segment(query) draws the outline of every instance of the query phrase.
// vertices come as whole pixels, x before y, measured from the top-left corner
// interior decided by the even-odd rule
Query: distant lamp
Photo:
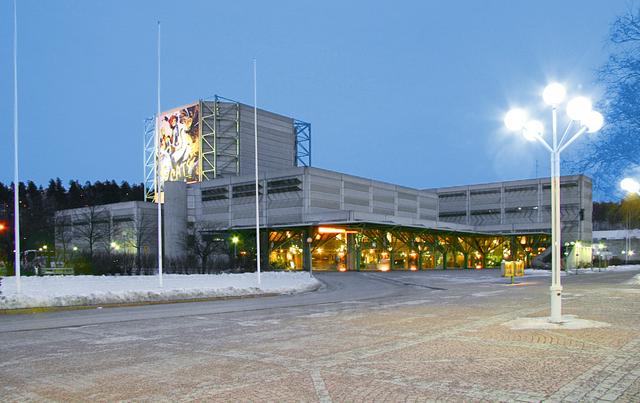
[[[231,240],[233,244],[237,244],[239,242],[239,238],[237,236],[233,236],[231,239]]]
[[[543,99],[545,103],[551,106],[556,106],[562,103],[566,96],[566,91],[565,87],[561,84],[556,82],[557,83],[552,83],[546,86],[543,92]]]
[[[639,182],[632,178],[624,178],[620,183],[620,185],[621,189],[627,192],[632,193],[639,193],[640,191],[640,184]]]
[[[543,124],[539,120],[534,120],[527,122],[525,126],[524,125],[523,136],[529,141],[536,141],[537,138],[543,134],[544,128]]]
[[[592,104],[590,100],[585,97],[580,96],[572,99],[568,102],[567,107],[567,114],[571,120],[578,121],[583,121],[588,118],[592,110]]]
[[[527,119],[527,113],[522,109],[518,108],[514,108],[507,112],[504,118],[504,123],[508,130],[513,131],[518,131],[523,129],[526,123]]]

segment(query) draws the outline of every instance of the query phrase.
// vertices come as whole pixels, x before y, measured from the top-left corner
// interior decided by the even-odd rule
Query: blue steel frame
[[[143,150],[144,176],[144,193],[145,201],[149,201],[153,202],[155,197],[156,163],[155,134],[155,115],[144,120],[144,146]]]
[[[311,124],[309,123],[298,120],[294,120],[294,125],[296,141],[296,147],[295,166],[304,166],[308,167],[311,166]]]

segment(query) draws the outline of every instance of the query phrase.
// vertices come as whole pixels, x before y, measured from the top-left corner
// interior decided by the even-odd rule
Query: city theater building
[[[412,188],[313,167],[311,163],[311,124],[263,110],[258,110],[258,180],[261,264],[274,269],[301,270],[418,270],[438,268],[481,268],[498,266],[502,260],[522,260],[529,266],[536,256],[545,254],[550,241],[550,182],[548,178],[437,188]],[[255,259],[256,200],[253,107],[217,96],[210,100],[203,100],[162,113],[157,122],[159,135],[156,139],[156,119],[147,119],[145,127],[145,201],[100,206],[103,222],[128,226],[128,231],[115,232],[116,236],[133,236],[141,218],[147,217],[150,224],[157,222],[155,202],[162,202],[164,259],[177,261],[188,253],[184,240],[186,234],[198,233],[224,243],[231,258]],[[578,175],[561,177],[561,206],[562,242],[591,241],[592,185],[589,177]],[[57,213],[70,227],[88,225],[87,208],[61,211]],[[157,238],[150,236],[143,250],[150,255],[157,254]],[[109,239],[113,243],[126,246],[126,240]],[[70,241],[83,249],[82,240],[77,238]]]

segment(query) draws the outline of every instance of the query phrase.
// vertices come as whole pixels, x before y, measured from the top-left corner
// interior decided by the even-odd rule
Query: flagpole
[[[257,273],[258,286],[261,284],[261,265],[260,258],[261,260],[260,244],[259,211],[259,186],[258,163],[258,137],[257,114],[257,84],[256,63],[256,59],[253,59],[254,102],[254,138],[255,170],[255,197],[256,219],[256,251]]]
[[[14,264],[16,280],[16,287],[17,293],[21,293],[21,278],[20,255],[21,255],[20,246],[19,191],[18,137],[18,90],[17,67],[17,0],[14,0],[14,41],[13,45],[14,85],[14,169],[14,241],[15,245],[14,260]]]
[[[161,97],[160,99],[161,77],[160,63],[161,51],[160,41],[161,39],[161,30],[160,21],[158,21],[157,26],[158,29],[157,34],[157,102],[156,125],[156,163],[155,167],[156,181],[156,188],[155,190],[157,206],[157,224],[158,232],[157,236],[158,240],[158,272],[159,286],[163,288],[163,265],[162,232],[162,204],[160,180],[161,180],[159,161],[160,133]]]

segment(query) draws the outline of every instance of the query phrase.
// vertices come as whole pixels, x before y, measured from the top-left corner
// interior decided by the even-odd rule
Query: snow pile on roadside
[[[268,293],[284,294],[310,291],[318,288],[320,283],[307,273],[295,272],[267,272],[261,274],[261,285],[258,286],[256,273],[205,275],[183,275],[173,274],[163,275],[164,287],[160,289],[157,276],[61,276],[39,277],[22,277],[22,292],[17,295],[15,277],[2,278],[0,289],[0,309],[8,309],[61,306],[112,304],[192,299],[201,298],[257,295]]]
[[[640,274],[636,274],[631,280],[629,280],[628,284],[635,285],[640,285]]]

